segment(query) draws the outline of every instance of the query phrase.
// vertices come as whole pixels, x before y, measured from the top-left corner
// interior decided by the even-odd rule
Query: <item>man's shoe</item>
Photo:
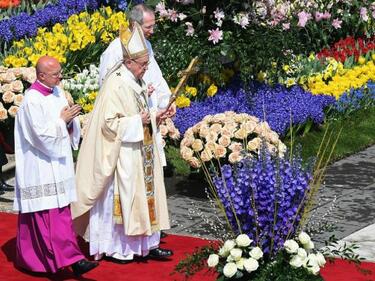
[[[132,262],[134,260],[123,260],[114,258],[110,256],[104,256],[103,260],[104,258],[104,260],[119,264],[127,264]]]
[[[162,231],[161,230],[160,237],[161,238],[165,238],[169,235],[168,234]]]
[[[83,259],[71,265],[74,275],[76,276],[80,276],[85,273],[86,273],[91,270],[98,266],[98,262],[93,262]]]
[[[14,187],[6,183],[2,182],[0,182],[0,190],[5,191],[13,191],[14,189]]]
[[[152,259],[156,259],[158,260],[167,258],[173,255],[173,252],[170,250],[160,248],[156,248],[149,251],[149,253],[148,257]]]

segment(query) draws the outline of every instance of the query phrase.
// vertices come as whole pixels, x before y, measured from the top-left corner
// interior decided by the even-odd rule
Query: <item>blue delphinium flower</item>
[[[260,245],[265,253],[274,254],[278,249],[282,247],[288,235],[292,237],[296,230],[304,203],[306,199],[305,193],[309,190],[309,183],[311,179],[311,173],[302,167],[302,161],[300,157],[294,157],[293,161],[272,157],[264,151],[257,158],[246,158],[236,165],[224,165],[222,168],[222,173],[213,177],[213,181],[221,202],[222,202],[231,225],[237,234],[240,233],[239,228],[258,244]]]

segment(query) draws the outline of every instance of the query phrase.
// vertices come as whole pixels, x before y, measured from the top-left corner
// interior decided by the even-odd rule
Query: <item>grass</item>
[[[375,143],[375,107],[374,107],[354,112],[350,117],[344,119],[332,121],[326,124],[317,130],[310,131],[310,132],[303,136],[297,136],[295,140],[295,144],[300,144],[302,147],[302,158],[307,159],[316,155],[326,129],[329,125],[329,130],[334,132],[333,139],[340,130],[342,128],[341,134],[339,138],[335,150],[333,151],[331,163],[333,162],[363,150]]]
[[[331,162],[333,162],[363,150],[371,145],[375,144],[375,107],[360,110],[344,119],[335,120],[329,122],[329,130],[334,132],[333,139],[340,130],[342,128],[341,134],[331,158]],[[294,145],[300,144],[302,147],[302,157],[306,160],[312,157],[316,156],[324,134],[328,126],[328,123],[304,135],[297,136],[294,140]],[[166,148],[166,153],[168,164],[174,168],[175,174],[185,176],[189,175],[191,171],[189,165],[181,158],[178,147],[170,146]],[[290,142],[286,141],[286,143],[289,147]]]

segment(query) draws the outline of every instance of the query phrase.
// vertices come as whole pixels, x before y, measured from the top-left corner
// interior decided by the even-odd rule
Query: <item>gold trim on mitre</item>
[[[122,24],[120,27],[119,37],[121,42],[123,53],[124,58],[136,59],[142,57],[148,54],[148,51],[143,32],[139,24],[135,22],[133,25],[133,32],[129,28],[125,28]]]

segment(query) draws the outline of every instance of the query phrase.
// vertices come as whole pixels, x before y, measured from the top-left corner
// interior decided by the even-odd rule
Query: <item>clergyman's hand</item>
[[[150,114],[146,111],[142,111],[140,115],[141,115],[142,123],[144,125],[146,125],[150,123]]]
[[[175,116],[176,112],[176,104],[175,103],[171,104],[171,105],[166,113],[166,116],[169,118],[173,118],[171,117]]]
[[[69,122],[80,114],[81,110],[82,109],[80,105],[74,104],[76,105],[70,106],[72,107],[66,106],[61,110],[60,117],[62,119],[68,124]]]
[[[167,110],[163,109],[165,110],[159,110],[156,115],[156,122],[158,125],[168,117],[167,114]]]
[[[147,94],[149,98],[153,93],[155,90],[155,89],[152,83],[151,83],[147,85]]]

